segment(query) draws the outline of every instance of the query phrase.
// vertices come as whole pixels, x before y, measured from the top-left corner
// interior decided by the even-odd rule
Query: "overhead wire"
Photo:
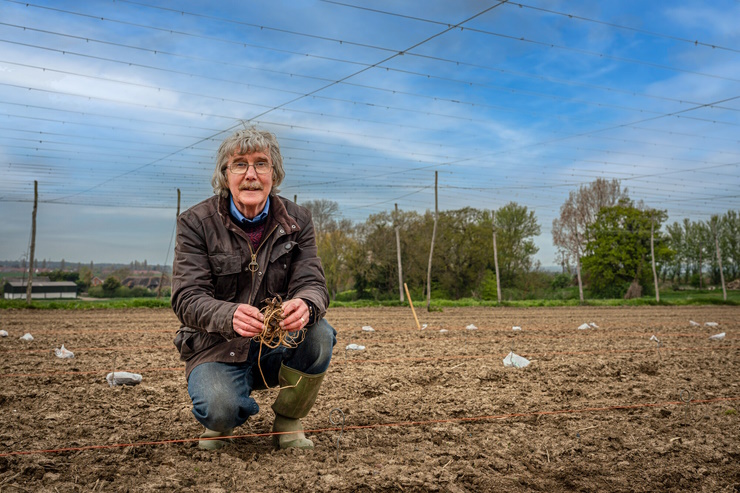
[[[534,170],[535,168],[534,167],[530,168]],[[535,172],[531,173],[534,174],[534,173]],[[697,200],[699,200],[698,197]],[[410,53],[405,53],[408,54]]]

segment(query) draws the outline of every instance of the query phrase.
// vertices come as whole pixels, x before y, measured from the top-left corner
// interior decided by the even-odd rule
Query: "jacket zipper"
[[[252,281],[254,281],[254,275],[259,269],[259,265],[256,260],[258,253],[263,246],[278,227],[276,224],[273,229],[264,237],[259,245],[256,250],[253,250],[251,243],[251,241],[246,241],[250,252],[251,257],[251,261],[248,265],[248,269],[252,274]]]

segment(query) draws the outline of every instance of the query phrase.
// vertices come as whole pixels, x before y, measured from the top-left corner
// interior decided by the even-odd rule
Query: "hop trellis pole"
[[[36,223],[38,199],[38,181],[34,180],[34,202],[32,214],[32,227],[29,262],[29,271],[28,280],[26,288],[26,301],[27,305],[31,305],[32,295],[32,285],[34,270],[35,243],[36,231]]]
[[[432,236],[428,266],[427,281],[427,310],[429,311],[430,307],[431,297],[431,274],[433,253],[436,234],[437,229],[438,215],[438,171],[435,171],[435,210]]]

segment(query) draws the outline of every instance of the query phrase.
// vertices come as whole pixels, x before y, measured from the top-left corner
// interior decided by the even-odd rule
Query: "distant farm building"
[[[53,282],[49,281],[38,281],[34,279],[32,283],[32,291],[31,295],[32,299],[73,299],[77,297],[77,286],[74,282],[68,281]],[[7,281],[4,286],[4,299],[26,299],[27,283],[26,279],[17,281]]]
[[[149,290],[155,290],[159,287],[161,276],[157,276],[155,277],[128,277],[123,280],[121,284],[130,288],[139,287],[143,287]]]

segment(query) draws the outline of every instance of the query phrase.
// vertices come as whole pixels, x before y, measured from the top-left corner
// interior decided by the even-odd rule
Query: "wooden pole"
[[[497,298],[499,305],[502,300],[500,281],[499,268],[497,256],[497,241],[496,234],[497,230],[495,222],[495,211],[492,211],[493,240],[494,260],[495,273],[496,277],[497,287]]]
[[[581,257],[580,253],[581,247],[581,241],[580,236],[578,233],[577,224],[575,228],[576,236],[576,268],[577,278],[579,290],[579,295],[580,303],[583,304],[584,300],[583,286],[581,272]]]
[[[435,208],[434,221],[428,266],[427,283],[427,310],[429,311],[430,307],[431,293],[431,273],[433,253],[436,234],[438,217],[438,173],[439,172],[435,171]]]
[[[29,275],[28,277],[26,293],[26,303],[30,306],[32,297],[32,289],[34,269],[35,244],[36,228],[37,207],[38,199],[38,182],[34,179],[34,203],[32,213],[32,229],[30,249]]]
[[[406,283],[404,283],[404,288],[406,292],[407,297],[409,301],[410,306],[418,329],[421,329],[417,316],[415,312],[412,300],[409,294],[408,289]]]
[[[656,266],[655,262],[654,243],[654,218],[652,218],[651,225],[651,238],[650,242],[651,250],[652,268],[654,280],[654,284],[656,297],[656,301],[660,303],[660,298],[658,280]]]
[[[396,202],[395,207],[395,213],[394,217],[395,229],[397,252],[398,275],[399,289],[399,297],[401,302],[404,302],[403,277],[402,265],[401,256],[400,233],[400,227],[398,224],[398,206]]]
[[[295,194],[294,197],[294,203],[298,204],[297,203],[297,194]]]
[[[720,274],[721,283],[723,292],[723,298],[726,302],[727,298],[724,276],[723,273],[722,261],[722,257],[720,251],[718,239],[718,225],[719,219],[718,217],[714,225],[714,231],[716,252]]]
[[[161,274],[160,280],[157,291],[157,298],[161,298],[161,290],[164,279],[167,261],[166,261]],[[180,214],[181,192],[179,188],[177,190],[177,198],[176,221]]]

